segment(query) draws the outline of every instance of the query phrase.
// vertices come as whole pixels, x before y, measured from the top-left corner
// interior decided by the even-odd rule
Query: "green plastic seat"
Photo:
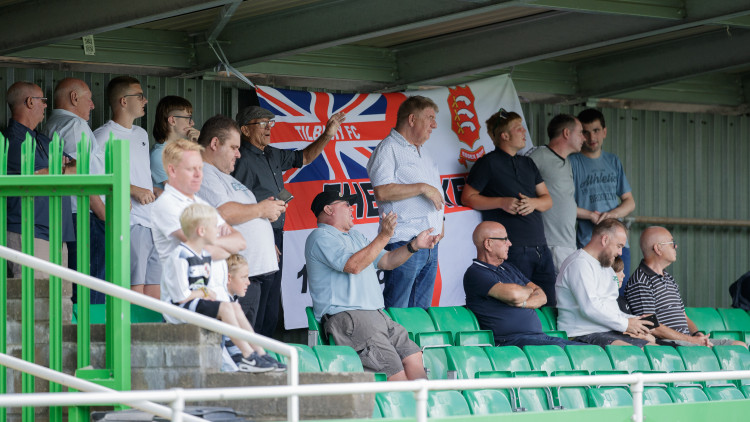
[[[526,356],[522,350],[515,346],[503,346],[499,347],[487,347],[483,349],[489,358],[494,370],[515,372],[520,371],[529,371],[532,369]]]
[[[445,391],[430,391],[428,395],[427,408],[428,417],[435,418],[439,418],[457,416],[468,416],[472,414],[464,397],[460,392],[453,390],[447,390]]]
[[[320,324],[316,319],[314,315],[313,307],[307,307],[305,308],[308,324],[308,345],[311,347],[325,344],[323,339],[324,335],[322,328]],[[329,345],[336,345],[332,337],[329,337]]]
[[[321,368],[317,356],[311,347],[307,345],[297,344],[288,344],[288,345],[296,348],[298,352],[299,362],[299,372],[321,372]],[[288,364],[288,359],[284,356],[276,354],[276,356],[280,362]]]
[[[704,389],[704,391],[709,399],[709,400],[714,401],[737,400],[742,400],[746,399],[745,395],[735,386],[712,386]]]
[[[697,386],[676,386],[672,387],[668,387],[667,391],[669,395],[674,403],[684,403],[707,402],[709,400],[701,387]]]
[[[507,413],[512,413],[513,409],[507,396],[498,390],[488,389],[483,390],[466,390],[462,393],[471,411],[472,415],[487,415]]]
[[[421,348],[452,345],[452,334],[447,331],[437,331],[432,320],[425,310],[417,307],[411,308],[389,308],[388,312],[393,320],[403,326],[407,331],[411,339],[417,343]]]
[[[587,391],[589,402],[591,407],[613,407],[632,406],[632,397],[626,388],[620,387],[599,387],[595,388],[589,388]]]
[[[551,375],[559,371],[570,371],[573,369],[568,356],[563,349],[555,345],[529,345],[524,347],[524,351],[531,365],[534,370],[541,370],[546,372]]]
[[[746,370],[750,369],[750,351],[745,347],[737,345],[728,345],[726,346],[714,346],[712,350],[718,359],[720,366],[723,370]],[[750,379],[743,379],[734,381],[737,386],[741,388],[744,386],[750,386]]]
[[[669,372],[678,372],[686,370],[684,363],[681,356],[675,348],[667,346],[646,345],[644,348],[644,352],[650,363],[653,370]]]
[[[438,347],[434,348],[428,348],[423,350],[423,365],[426,371],[427,376],[429,380],[438,379],[448,379],[448,367],[446,351],[447,347]]]
[[[450,331],[454,340],[453,344],[458,345],[459,337],[467,336],[469,332],[475,332],[484,331],[489,336],[484,338],[491,339],[489,344],[494,346],[494,338],[491,331],[481,330],[474,314],[467,308],[460,306],[454,306],[450,307],[430,307],[427,311],[438,331]],[[462,332],[467,334],[457,335]]]
[[[727,330],[734,330],[743,332],[750,331],[750,316],[745,310],[734,308],[718,308],[717,311],[721,317]]]
[[[514,412],[525,411],[542,411],[550,409],[553,405],[553,400],[551,392],[548,388],[525,388],[519,389],[499,389],[508,399],[512,407]],[[542,377],[547,376],[544,372],[538,371],[520,371],[516,372],[506,371],[480,371],[475,374],[477,378],[499,378],[522,377],[531,377],[529,376]]]
[[[594,345],[571,345],[564,348],[574,369],[579,370],[585,370],[592,374],[603,374],[626,373],[628,371],[614,370],[607,354],[601,347]]]
[[[618,370],[624,370],[630,373],[637,372],[652,372],[651,366],[643,350],[636,346],[617,346],[607,345],[605,349],[610,358],[613,369]]]
[[[379,408],[383,418],[414,418],[416,415],[416,400],[413,392],[381,392],[375,394],[376,407]]]
[[[519,411],[518,396],[517,398],[516,389],[497,389],[506,399],[510,404],[513,412]],[[513,373],[509,371],[494,371],[480,371],[475,373],[475,378],[513,378]]]
[[[667,388],[653,387],[644,387],[643,399],[644,405],[649,406],[649,405],[670,404],[673,402],[666,389]]]
[[[567,340],[569,339],[566,331],[560,330],[557,330],[553,331],[544,331],[545,334],[552,337],[556,337],[561,338]]]
[[[481,347],[473,346],[453,346],[445,349],[449,371],[456,375],[448,378],[471,379],[475,378],[475,373],[481,371],[489,371],[493,369],[488,357]]]
[[[364,372],[361,360],[356,352],[350,346],[322,345],[312,347],[317,357],[323,372]]]
[[[557,331],[557,321],[558,311],[556,307],[545,306],[538,308],[546,317],[549,325],[552,331]]]
[[[702,346],[680,346],[676,348],[681,356],[687,370],[699,372],[712,372],[721,370],[719,362],[711,348]],[[709,381],[701,381],[700,383],[705,386],[721,386],[732,385],[724,380],[711,380]]]
[[[495,345],[493,333],[491,331],[483,330],[477,331],[464,331],[456,333],[455,340],[455,346],[493,346]]]
[[[707,333],[714,331],[723,331],[727,329],[722,319],[716,309],[707,307],[689,307],[685,309],[687,317],[690,318],[700,331]]]
[[[581,409],[589,407],[587,391],[588,387],[586,386],[570,386],[568,387],[560,387],[552,388],[553,397],[555,398],[555,404],[562,409]],[[577,370],[572,370],[568,371],[557,371],[552,375],[557,376],[585,376],[589,375],[587,371]]]
[[[131,323],[160,323],[164,322],[162,314],[158,312],[131,303]],[[106,304],[89,304],[89,318],[90,324],[106,324]],[[78,304],[72,304],[72,316],[71,321],[74,325],[78,323]]]
[[[550,331],[554,330],[553,326],[551,325],[544,312],[539,308],[537,308],[536,311],[538,317],[541,323],[543,332],[544,331]]]

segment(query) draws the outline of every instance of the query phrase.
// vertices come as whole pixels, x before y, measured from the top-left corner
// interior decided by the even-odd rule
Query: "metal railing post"
[[[185,403],[183,393],[183,389],[177,388],[172,390],[177,394],[177,398],[172,402],[171,407],[173,411],[173,415],[172,422],[183,422],[183,416],[182,412],[184,411]]]
[[[7,351],[7,306],[7,262],[4,258],[0,258],[0,315],[6,315],[6,317],[0,325],[0,353],[5,354]],[[0,176],[7,175],[7,161],[9,144],[6,138],[0,132]],[[7,218],[0,218],[0,246],[7,246]],[[0,369],[0,396],[7,393],[7,369],[3,365]],[[0,196],[0,210],[7,210],[7,198],[4,196]],[[7,408],[0,408],[0,421],[7,421]]]
[[[29,362],[35,362],[35,343],[34,334],[35,316],[34,307],[35,291],[34,268],[27,266],[22,266],[22,358]],[[21,196],[21,240],[23,253],[34,256],[35,220],[35,199],[32,195]],[[28,132],[21,148],[21,175],[34,175],[34,167],[36,144],[36,140],[31,137]],[[30,374],[24,372],[21,376],[22,380],[22,392],[27,393],[35,392],[34,377]],[[22,420],[26,422],[34,420],[34,407],[22,407]]]
[[[417,422],[427,422],[427,411],[428,389],[427,385],[426,380],[420,380],[416,382],[420,382],[419,390],[415,393],[416,399],[416,418]]]
[[[49,368],[62,373],[62,280],[57,276],[49,275]],[[63,231],[62,210],[62,197],[54,195],[54,190],[49,197],[49,222],[48,226],[49,240],[49,261],[58,264],[62,264]],[[50,176],[62,177],[63,171],[63,142],[56,132],[50,145],[48,168]],[[50,407],[49,420],[55,422],[62,422],[62,407]],[[49,382],[49,392],[62,392],[62,387],[59,383]],[[67,223],[72,224],[72,220]]]
[[[77,344],[84,346],[78,348],[77,359],[77,368],[82,368],[90,365],[90,289],[80,285],[76,285],[77,301],[77,312],[76,316],[77,322]],[[76,230],[76,254],[77,258],[76,267],[79,272],[90,275],[90,247],[89,211],[90,205],[88,195],[78,195],[77,199]],[[89,174],[90,164],[90,146],[94,140],[88,140],[86,134],[82,133],[82,138],[77,147],[77,174]]]
[[[633,409],[632,422],[643,422],[643,402],[644,382],[639,376],[638,379],[635,383],[631,384],[630,390],[632,395],[633,405]],[[638,376],[637,374],[634,375]]]

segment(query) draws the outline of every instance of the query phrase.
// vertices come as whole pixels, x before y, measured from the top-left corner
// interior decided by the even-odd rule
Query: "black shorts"
[[[575,341],[592,344],[604,347],[617,340],[623,341],[636,346],[642,348],[649,343],[647,340],[631,337],[620,332],[612,331],[605,332],[593,333],[574,337],[570,339]]]
[[[220,306],[222,302],[218,301],[214,301],[201,299],[194,299],[185,303],[175,304],[180,307],[212,318],[217,318],[219,311]]]

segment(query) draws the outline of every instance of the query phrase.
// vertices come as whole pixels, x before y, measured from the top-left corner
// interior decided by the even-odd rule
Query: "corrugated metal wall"
[[[603,145],[604,149],[619,156],[622,161],[636,201],[636,208],[632,216],[743,220],[750,220],[750,119],[746,116],[730,116],[616,109],[603,110],[609,134]],[[687,306],[729,307],[731,303],[727,286],[750,269],[750,234],[747,228],[719,228],[695,226],[667,226],[678,243],[678,261],[667,269],[678,281]],[[546,144],[546,124],[557,113],[578,114],[584,107],[523,104],[523,110],[535,145]],[[642,257],[637,242],[645,225],[633,224],[630,236],[633,270]]]

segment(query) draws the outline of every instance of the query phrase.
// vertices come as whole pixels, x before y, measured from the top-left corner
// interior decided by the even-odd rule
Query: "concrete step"
[[[49,297],[38,298],[37,296],[34,300],[34,319],[37,321],[49,321]],[[22,300],[19,298],[13,298],[6,301],[7,311],[7,321],[21,321],[22,313]],[[72,304],[69,297],[63,297],[62,308],[62,317],[64,322],[70,322],[72,318]]]
[[[7,295],[8,299],[21,299],[22,295],[22,280],[18,278],[7,279]],[[49,285],[50,283],[49,279],[35,279],[34,284],[35,298],[49,298]],[[62,290],[62,297],[69,300],[72,294],[72,282],[64,280],[62,282],[63,289]]]

